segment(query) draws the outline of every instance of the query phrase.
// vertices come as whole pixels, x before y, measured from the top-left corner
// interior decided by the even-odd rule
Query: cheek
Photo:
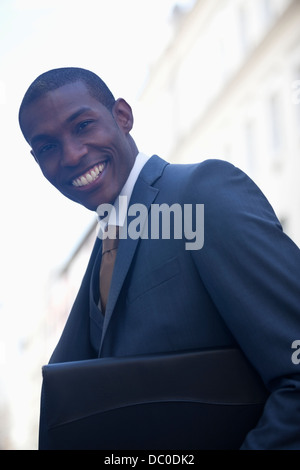
[[[41,170],[45,178],[53,184],[55,185],[56,183],[57,178],[59,175],[59,173],[53,160],[48,162],[44,162],[41,164],[39,164]]]

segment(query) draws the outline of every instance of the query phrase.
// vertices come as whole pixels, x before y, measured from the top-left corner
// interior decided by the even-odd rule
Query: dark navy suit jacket
[[[149,225],[152,204],[204,204],[204,246],[198,250],[186,250],[186,239],[149,239],[125,239],[120,241],[113,279],[105,316],[98,310],[98,273],[101,255],[101,239],[97,240],[80,289],[60,340],[51,358],[51,363],[88,359],[96,357],[125,356],[196,349],[235,346],[240,347],[262,378],[270,392],[263,415],[256,428],[249,433],[243,445],[244,449],[300,449],[300,366],[292,362],[292,342],[300,339],[300,250],[283,232],[271,206],[252,180],[237,168],[221,160],[208,160],[200,164],[182,165],[170,164],[154,155],[145,165],[135,185],[130,204],[144,204],[149,210]]]

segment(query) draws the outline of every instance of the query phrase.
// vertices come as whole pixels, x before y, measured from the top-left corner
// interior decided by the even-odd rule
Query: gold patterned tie
[[[115,226],[109,225],[106,230],[106,237],[102,241],[102,257],[101,262],[99,279],[100,283],[100,298],[102,311],[104,314],[106,307],[107,301],[110,287],[117,251],[119,239],[119,227]]]

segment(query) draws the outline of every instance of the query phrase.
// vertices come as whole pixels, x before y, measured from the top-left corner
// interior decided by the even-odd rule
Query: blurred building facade
[[[224,159],[241,168],[259,185],[273,206],[286,231],[296,243],[300,246],[300,186],[298,182],[300,169],[300,0],[197,0],[190,12],[181,12],[179,8],[175,9],[173,18],[174,28],[173,39],[156,63],[152,65],[146,85],[139,101],[139,120],[149,132],[144,141],[146,149],[158,143],[154,151],[171,162],[197,162],[210,158]]]
[[[92,249],[97,236],[97,222],[94,218],[86,229],[74,250],[65,264],[51,273],[43,289],[43,301],[40,307],[40,315],[29,336],[20,344],[17,352],[7,351],[6,355],[11,357],[8,362],[4,357],[1,364],[1,337],[0,340],[0,374],[3,369],[1,376],[6,378],[5,387],[2,392],[0,380],[0,450],[38,450],[38,445],[40,402],[42,379],[42,367],[49,362],[50,357],[60,337],[83,278]],[[22,384],[22,390],[18,388],[16,384]],[[6,391],[6,397],[2,394]]]

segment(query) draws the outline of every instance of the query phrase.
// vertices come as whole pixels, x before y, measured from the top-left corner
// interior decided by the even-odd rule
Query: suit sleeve
[[[242,172],[233,166],[221,161],[210,161],[204,163],[199,173],[195,172],[192,184],[194,202],[204,203],[204,245],[202,249],[191,253],[195,261],[199,273],[208,291],[219,312],[247,357],[259,373],[270,392],[263,415],[255,428],[247,436],[241,449],[300,449],[300,364],[291,359],[295,351],[292,347],[294,341],[300,340],[300,250],[283,231],[273,209],[257,186]]]

